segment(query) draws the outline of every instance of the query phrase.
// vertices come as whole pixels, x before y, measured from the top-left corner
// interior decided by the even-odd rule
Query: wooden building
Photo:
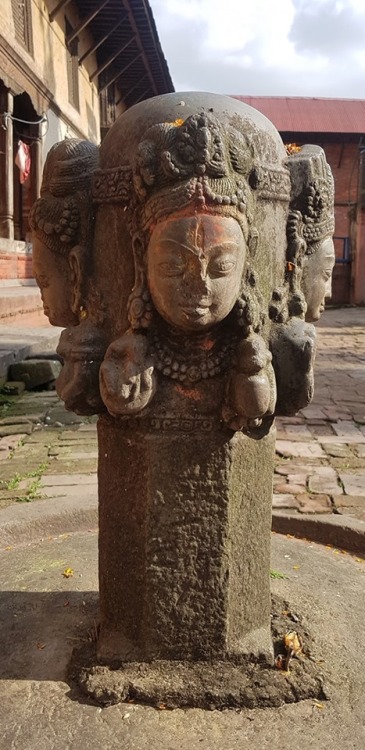
[[[97,143],[119,114],[135,103],[155,95],[173,91],[173,85],[161,47],[150,6],[146,0],[1,0],[0,5],[0,280],[6,283],[31,277],[31,251],[28,217],[30,207],[39,194],[43,164],[48,151],[54,143],[68,137],[85,138]]]

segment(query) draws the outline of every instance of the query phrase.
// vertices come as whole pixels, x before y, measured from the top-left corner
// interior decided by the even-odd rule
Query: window
[[[115,113],[115,88],[113,83],[101,92],[100,97],[100,107],[101,123],[101,127],[108,128],[114,123],[116,118]],[[102,88],[106,82],[105,76],[101,76],[99,81]]]
[[[31,15],[30,0],[11,0],[12,11],[16,40],[26,48],[31,55],[33,55],[32,26],[31,23]]]
[[[76,36],[67,46],[66,52],[67,56],[67,66],[68,88],[68,98],[70,103],[79,111],[79,71],[78,48],[78,39]],[[71,33],[72,35],[73,28],[67,19],[65,19],[65,29],[66,39]]]

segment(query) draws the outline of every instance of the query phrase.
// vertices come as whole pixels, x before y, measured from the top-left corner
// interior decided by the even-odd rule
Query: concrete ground
[[[364,599],[365,565],[360,558],[335,553],[333,549],[278,535],[273,536],[272,567],[286,577],[272,581],[273,592],[287,600],[292,612],[300,614],[316,641],[312,654],[323,677],[328,700],[310,700],[273,709],[206,711],[195,709],[165,711],[127,702],[101,709],[75,694],[66,681],[65,674],[73,646],[83,638],[93,638],[97,614],[97,544],[95,531],[91,530],[45,539],[40,542],[0,551],[1,569],[0,617],[2,646],[0,654],[1,694],[1,724],[0,749],[8,750],[96,750],[101,747],[110,750],[246,750],[329,750],[334,747],[344,750],[357,750],[365,746],[364,690],[365,686],[365,603]],[[62,574],[70,567],[72,575],[67,578]]]
[[[93,637],[97,616],[97,498],[96,475],[97,451],[95,421],[67,413],[53,391],[26,393],[16,399],[0,393],[0,594],[1,649],[0,654],[1,703],[0,718],[0,750],[78,750],[98,748],[140,750],[205,750],[247,748],[287,750],[336,747],[346,750],[365,747],[365,715],[363,707],[365,684],[365,602],[363,593],[365,580],[365,313],[363,309],[327,310],[318,328],[318,352],[316,366],[316,392],[313,404],[295,418],[278,420],[277,461],[274,483],[274,528],[286,535],[273,534],[272,570],[285,576],[272,579],[272,591],[287,599],[292,610],[303,614],[316,641],[314,657],[323,673],[330,701],[307,701],[277,709],[207,712],[194,709],[166,711],[126,703],[104,709],[80,701],[65,681],[65,670],[73,645],[82,638]],[[323,546],[289,537],[293,534],[324,542]],[[63,574],[69,567],[73,573],[67,578]]]

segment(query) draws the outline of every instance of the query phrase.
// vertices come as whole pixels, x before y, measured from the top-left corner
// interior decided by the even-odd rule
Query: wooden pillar
[[[12,121],[8,119],[6,128],[0,127],[0,183],[2,187],[0,194],[0,236],[5,238],[14,239],[14,227],[13,223],[14,213],[13,178],[14,161],[13,146],[13,128]],[[0,110],[2,114],[6,112],[12,115],[13,109],[13,96],[9,90],[4,87],[0,87]]]
[[[33,126],[32,130],[36,130],[36,140],[33,141],[32,154],[32,184],[31,188],[32,192],[32,204],[39,198],[40,194],[42,171],[42,144],[41,131],[42,125],[38,124],[37,126]]]
[[[357,212],[356,248],[355,255],[353,262],[354,266],[353,279],[354,282],[352,298],[352,303],[357,304],[365,304],[365,205],[359,204]]]

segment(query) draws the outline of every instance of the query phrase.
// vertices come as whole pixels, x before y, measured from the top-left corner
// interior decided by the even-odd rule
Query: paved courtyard
[[[296,417],[277,419],[277,454],[274,490],[273,507],[292,513],[345,514],[365,521],[365,308],[344,308],[326,311],[317,327],[318,343],[315,370],[315,392],[313,402]]]
[[[340,515],[365,521],[365,312],[362,307],[326,311],[318,327],[318,349],[315,371],[315,395],[312,404],[295,417],[277,419],[277,453],[274,486],[273,509],[283,515]],[[15,400],[2,395],[3,404],[0,408],[0,517],[13,506],[23,503],[24,511],[39,500],[45,514],[48,507],[56,508],[72,502],[79,505],[96,503],[97,493],[96,473],[97,457],[96,420],[86,420],[66,412],[54,391],[35,392],[27,392]]]

